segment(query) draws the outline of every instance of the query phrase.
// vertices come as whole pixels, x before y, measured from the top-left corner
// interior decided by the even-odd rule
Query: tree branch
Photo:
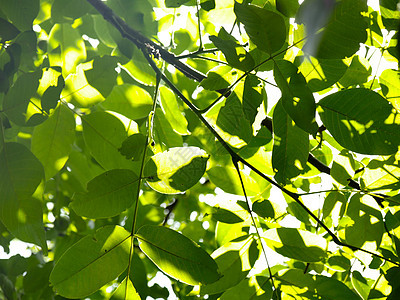
[[[139,49],[145,48],[148,53],[156,57],[161,57],[165,61],[173,66],[180,71],[187,77],[196,81],[200,82],[207,77],[206,76],[188,65],[180,61],[175,55],[149,39],[143,35],[139,32],[133,29],[121,18],[114,13],[105,3],[100,0],[87,0],[103,17],[107,21],[113,25],[120,33],[124,37],[128,39],[134,43]]]

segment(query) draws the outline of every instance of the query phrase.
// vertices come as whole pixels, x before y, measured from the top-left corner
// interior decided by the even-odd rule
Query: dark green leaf
[[[243,219],[234,213],[228,210],[218,207],[216,208],[215,208],[212,214],[212,218],[220,222],[231,224],[239,223],[244,221]]]
[[[95,57],[93,61],[93,68],[89,70],[85,71],[85,75],[89,84],[95,88],[105,97],[109,95],[113,88],[115,84],[117,76],[115,69],[117,65],[117,58],[112,56],[104,56],[100,57]]]
[[[253,59],[249,53],[239,44],[233,36],[226,32],[226,30],[222,27],[219,32],[217,36],[211,36],[210,39],[218,49],[222,51],[227,61],[232,67],[245,71],[251,70],[254,67],[255,63]]]
[[[396,120],[393,108],[382,96],[371,90],[359,88],[340,91],[330,95],[324,98],[318,103],[321,109],[320,115],[324,124],[335,139],[340,145],[358,153],[366,154],[385,155],[395,153],[400,145],[400,127]]]
[[[261,217],[266,218],[274,218],[275,216],[275,214],[274,209],[269,200],[259,200],[255,202],[254,202],[252,206],[252,211],[254,212]]]
[[[284,44],[286,40],[286,27],[285,22],[282,16],[275,12],[252,5],[242,4],[235,2],[234,11],[238,19],[238,21],[244,24],[246,32],[259,49],[271,54],[280,49]]]
[[[366,59],[363,58],[358,56],[354,56],[351,63],[343,77],[339,80],[339,83],[345,87],[348,87],[354,85],[361,85],[366,82],[367,82],[368,78],[371,74],[371,67]]]
[[[200,4],[201,8],[207,11],[213,10],[216,6],[215,0],[201,0]]]
[[[290,18],[295,16],[297,11],[299,7],[300,6],[298,1],[296,0],[277,0],[276,2],[276,6],[277,10],[287,17],[289,17]]]
[[[49,114],[50,113],[50,109],[55,109],[60,98],[61,91],[62,91],[65,86],[64,80],[62,76],[63,75],[59,75],[57,80],[57,84],[56,86],[50,85],[43,94],[41,100],[41,104],[42,108],[45,112]]]
[[[245,117],[250,121],[250,125],[254,123],[256,116],[258,112],[258,109],[263,101],[264,99],[265,110],[267,103],[267,95],[264,86],[261,82],[255,75],[249,74],[246,78],[244,84],[243,94],[242,101],[243,110]]]
[[[81,17],[85,14],[89,12],[92,6],[86,1],[74,0],[65,1],[61,0],[55,0],[51,7],[51,16],[54,21],[58,23],[66,22],[70,22]]]
[[[279,101],[274,110],[273,117],[274,143],[272,153],[272,163],[275,173],[275,179],[279,182],[284,184],[301,173],[304,169],[308,160],[309,143],[308,134],[296,126],[290,117],[285,111],[281,101]]]
[[[318,129],[315,119],[316,107],[314,98],[312,93],[308,87],[305,79],[295,65],[286,60],[282,60],[275,63],[274,72],[275,81],[276,81],[282,92],[282,103],[285,110],[298,127],[311,134],[315,135]]]
[[[16,1],[0,0],[0,6],[2,11],[15,26],[21,31],[27,31],[32,30],[33,21],[38,14],[40,6],[40,0],[14,0]]]
[[[5,96],[3,104],[3,110],[11,121],[21,126],[26,126],[32,122],[33,122],[34,113],[37,112],[29,103],[30,100],[34,95],[39,86],[39,81],[42,75],[41,69],[35,72],[26,73],[18,77],[16,81]],[[31,125],[37,125],[36,123]]]
[[[173,8],[180,7],[182,4],[186,4],[184,3],[191,1],[189,0],[165,0],[165,6],[168,7],[175,7]]]
[[[120,153],[126,157],[128,159],[132,159],[136,161],[142,159],[144,148],[145,150],[146,142],[146,138],[143,134],[139,133],[134,133],[136,134],[131,135],[126,139],[123,142],[121,148],[118,149]]]
[[[105,218],[117,215],[135,203],[137,198],[138,178],[131,170],[115,169],[106,172],[96,177],[87,184],[87,193],[79,193],[75,194],[71,206],[78,215],[90,218]]]
[[[131,237],[129,232],[119,226],[107,226],[97,230],[93,236],[89,235],[80,240],[66,251],[56,264],[50,275],[50,281],[59,294],[64,297],[76,299],[85,297],[93,293],[107,283],[113,280],[123,272],[128,263],[131,244]]]
[[[192,241],[183,235],[166,227],[147,225],[140,228],[135,236],[139,241],[139,247],[162,271],[174,278],[190,285],[209,284],[217,281],[220,277],[217,264],[209,255],[209,254]]]
[[[19,33],[20,32],[15,26],[4,19],[2,18],[0,18],[0,37],[2,41],[8,41],[14,39]]]

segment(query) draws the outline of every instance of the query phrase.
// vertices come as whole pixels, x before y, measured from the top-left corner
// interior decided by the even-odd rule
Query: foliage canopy
[[[400,2],[395,0],[368,1],[362,0],[305,0],[300,5],[298,0],[106,0],[0,0],[0,244],[7,253],[14,238],[27,243],[31,256],[16,255],[0,260],[0,297],[7,299],[138,299],[154,298],[209,299],[400,299],[400,249],[400,88],[398,31]],[[155,277],[160,270],[169,277],[172,289],[161,287]]]

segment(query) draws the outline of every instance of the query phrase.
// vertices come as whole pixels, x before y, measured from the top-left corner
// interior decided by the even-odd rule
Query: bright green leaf
[[[208,156],[204,150],[196,147],[176,147],[155,155],[146,163],[144,170],[144,176],[149,186],[160,193],[171,194],[180,193],[185,191],[190,188],[198,182],[205,172]]]
[[[207,284],[213,283],[220,278],[216,262],[211,258],[209,254],[188,238],[181,234],[169,228],[160,226],[147,225],[140,228],[135,236],[139,241],[139,247],[161,270],[170,276],[185,283],[190,285]]]
[[[84,298],[93,293],[107,283],[113,280],[123,272],[127,266],[129,258],[131,243],[131,238],[130,233],[120,226],[110,226],[99,228],[94,235],[89,235],[83,238],[67,250],[57,262],[50,276],[50,282],[61,296],[75,299]]]
[[[33,153],[42,163],[45,171],[46,179],[49,179],[55,175],[64,165],[68,158],[73,143],[75,139],[75,120],[71,111],[63,105],[60,105],[52,115],[43,123],[34,129],[31,148]]]
[[[182,112],[179,107],[175,94],[171,90],[164,86],[160,86],[160,96],[162,108],[164,112],[166,118],[173,129],[178,133],[182,135],[186,135],[190,133],[187,128],[188,123]]]
[[[111,300],[139,300],[141,299],[139,295],[136,291],[129,277],[126,277],[120,284],[116,291],[115,291],[110,299]]]
[[[105,218],[117,215],[129,207],[136,202],[138,183],[138,178],[131,170],[115,169],[106,172],[96,177],[87,184],[87,193],[79,193],[75,194],[71,206],[78,215],[90,218]]]
[[[400,111],[400,76],[399,71],[398,71],[391,69],[388,69],[384,70],[379,78],[379,82],[381,86],[382,90],[383,93],[397,110],[398,111]]]
[[[83,133],[84,140],[92,155],[103,168],[107,170],[121,168],[121,169],[133,167],[132,162],[126,159],[118,150],[121,146],[123,142],[127,137],[127,134],[124,126],[120,120],[111,114],[104,112],[96,112],[82,117]]]
[[[359,271],[354,271],[352,272],[351,281],[354,288],[357,292],[362,298],[363,300],[367,300],[371,289],[368,282]]]
[[[178,147],[182,145],[182,136],[175,131],[174,131],[164,113],[160,108],[156,108],[154,118],[154,126],[153,130],[154,134],[154,142],[161,147],[159,148],[163,150],[166,148]]]
[[[263,237],[269,247],[270,247],[280,254],[284,256],[307,262],[318,262],[324,259],[327,255],[326,251],[327,241],[321,236],[305,231],[292,228],[278,228],[276,229],[270,229],[264,232]]]
[[[105,108],[117,112],[129,118],[134,120],[143,118],[147,116],[151,112],[153,102],[151,97],[148,92],[138,86],[127,84],[122,85],[116,85],[106,99],[101,105]]]
[[[78,31],[72,28],[70,24],[63,23],[61,24],[55,24],[51,30],[49,34],[49,41],[48,45],[49,61],[52,66],[58,66],[62,67],[63,75],[64,77],[68,77],[69,73],[74,73],[77,65],[82,61],[86,59],[86,50],[84,42],[81,36]]]
[[[215,250],[211,255],[217,264],[222,276],[220,279],[213,283],[200,286],[200,294],[216,294],[224,291],[229,288],[234,286],[244,279],[253,266],[258,256],[259,251],[256,244],[251,236],[239,242],[230,242]],[[251,255],[251,252],[256,252],[256,255]]]
[[[258,110],[264,99],[265,110],[267,103],[267,95],[264,86],[261,82],[255,75],[249,74],[245,79],[243,92],[242,101],[243,110],[245,117],[249,120],[250,124],[254,123],[256,117]]]

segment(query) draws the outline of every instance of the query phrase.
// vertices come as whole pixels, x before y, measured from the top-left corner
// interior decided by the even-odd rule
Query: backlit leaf
[[[129,207],[136,202],[138,183],[138,178],[132,171],[123,169],[114,169],[106,172],[96,177],[87,184],[87,193],[75,193],[71,206],[78,215],[90,218],[103,218],[115,216]]]
[[[146,117],[150,113],[152,106],[153,101],[151,97],[148,92],[138,86],[127,84],[121,85],[116,85],[106,99],[101,105],[105,108],[117,112],[129,118],[134,120],[139,119]]]
[[[100,57],[95,57],[93,61],[93,68],[85,71],[85,75],[89,84],[98,90],[104,97],[108,96],[116,83],[117,73],[115,69],[117,65],[117,58],[110,56],[104,56]]]
[[[293,121],[284,109],[281,101],[277,103],[277,104],[274,110],[273,117],[273,121],[274,141],[272,153],[272,163],[275,173],[276,171],[275,178],[279,183],[285,183],[300,174],[304,169],[307,162],[309,148],[309,141],[307,133],[296,126]]]
[[[144,170],[144,177],[151,188],[161,193],[171,194],[180,193],[190,188],[197,183],[204,174],[208,157],[205,151],[196,147],[176,147],[152,156],[150,160],[146,163]]]
[[[50,276],[50,282],[61,296],[75,299],[84,298],[93,293],[107,283],[114,279],[124,271],[127,266],[129,257],[131,242],[131,238],[130,233],[120,226],[110,226],[99,228],[94,235],[89,235],[83,238],[67,250],[57,262]]]
[[[320,115],[324,124],[335,139],[340,145],[358,153],[366,154],[385,155],[395,153],[400,145],[400,130],[399,121],[397,115],[393,113],[393,108],[388,101],[374,91],[361,88],[340,91],[325,97],[318,103],[321,109]]]
[[[286,26],[283,17],[277,13],[254,5],[240,4],[235,1],[234,11],[238,19],[238,21],[244,24],[246,32],[254,44],[256,44],[259,49],[271,54],[280,49],[284,44],[286,40]]]
[[[305,79],[293,63],[283,60],[275,62],[274,73],[275,80],[282,91],[282,103],[285,110],[295,123],[299,127],[310,134],[315,135],[318,129],[315,119],[316,107],[314,98],[312,92],[308,87]]]
[[[68,158],[73,143],[75,139],[75,120],[71,111],[63,105],[60,105],[52,115],[43,123],[34,129],[31,148],[33,153],[42,163],[45,171],[46,179],[49,179],[55,175],[64,165]]]
[[[139,300],[141,299],[139,295],[136,291],[129,277],[126,277],[120,284],[119,286],[110,299],[111,300]]]
[[[305,231],[292,228],[278,228],[276,229],[270,229],[264,232],[263,237],[269,247],[270,247],[280,254],[295,259],[306,262],[318,262],[324,259],[328,255],[325,251],[328,242],[321,236]]]
[[[139,247],[161,270],[170,276],[187,284],[193,285],[204,284],[208,284],[214,282],[220,278],[217,265],[210,255],[187,237],[169,228],[160,226],[147,225],[140,228],[135,236],[139,241]]]

